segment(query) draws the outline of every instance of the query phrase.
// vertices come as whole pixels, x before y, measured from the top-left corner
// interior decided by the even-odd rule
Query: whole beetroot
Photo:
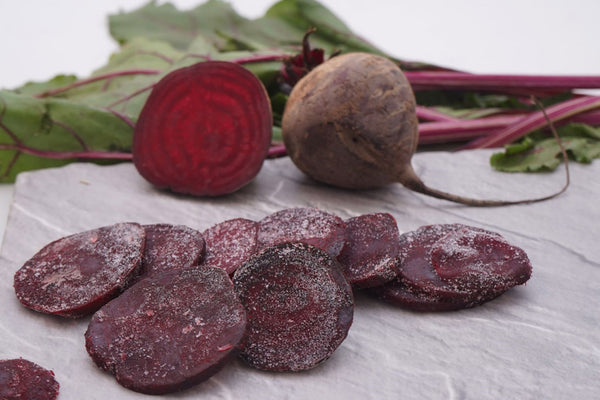
[[[417,147],[419,134],[414,93],[403,72],[393,61],[381,56],[364,53],[349,53],[334,57],[315,68],[295,85],[287,102],[282,121],[282,134],[288,154],[297,167],[315,180],[335,186],[353,189],[370,189],[397,182],[414,191],[438,198],[473,206],[495,206],[525,203],[550,199],[561,192],[541,198],[512,201],[480,200],[458,196],[430,188],[417,176],[411,164],[411,159]]]

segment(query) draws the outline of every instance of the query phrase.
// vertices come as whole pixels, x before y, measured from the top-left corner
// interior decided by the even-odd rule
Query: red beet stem
[[[585,76],[567,75],[563,76],[553,75],[513,75],[491,74],[474,74],[462,72],[437,72],[406,71],[405,74],[414,90],[439,89],[484,90],[527,89],[540,89],[548,91],[559,91],[575,89],[595,89],[600,88],[600,76],[589,75]]]
[[[444,113],[438,111],[434,109],[423,106],[418,106],[417,104],[416,109],[416,113],[418,118],[423,120],[432,121],[442,122],[442,121],[446,122],[451,121],[460,121],[460,119],[450,116]]]
[[[518,121],[501,130],[496,133],[474,140],[463,147],[463,149],[470,149],[500,147],[516,140],[535,130],[539,129],[547,125],[547,122],[543,112],[539,111],[530,114],[522,118]],[[578,114],[595,109],[600,108],[600,97],[592,96],[582,96],[559,103],[549,107],[546,110],[549,120],[553,123],[564,120]]]

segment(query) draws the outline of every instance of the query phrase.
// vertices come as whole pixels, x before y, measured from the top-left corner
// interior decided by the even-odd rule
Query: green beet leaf
[[[506,146],[505,152],[493,154],[490,160],[490,164],[499,171],[512,172],[538,172],[555,170],[562,162],[562,151],[556,139],[545,134],[535,133],[514,144]],[[600,158],[600,129],[583,124],[571,123],[557,129],[563,145],[570,159],[583,163],[589,163],[596,158]]]

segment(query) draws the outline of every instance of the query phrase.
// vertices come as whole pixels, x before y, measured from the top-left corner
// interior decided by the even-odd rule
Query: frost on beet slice
[[[125,289],[139,271],[145,243],[145,231],[141,225],[134,223],[119,223],[67,236],[45,246],[22,266],[14,275],[14,287],[17,297],[22,304],[36,311],[68,317],[79,317],[93,312]]]
[[[463,227],[465,225],[457,224],[439,224],[423,226],[414,231],[408,232],[400,235],[400,249],[399,253],[400,267],[400,278],[405,286],[416,291],[430,294],[433,298],[440,297],[456,297],[458,301],[464,301],[464,297],[470,294],[466,291],[462,291],[443,281],[436,272],[431,264],[431,250],[434,244],[441,238],[448,233]]]
[[[350,284],[358,288],[364,288],[377,286],[395,279],[399,272],[399,262],[398,258],[399,246],[399,233],[396,221],[390,214],[384,213],[362,215],[346,220],[345,244],[338,258],[345,276]]]
[[[0,360],[0,399],[7,400],[17,399],[22,400],[55,400],[59,393],[59,384],[56,380],[52,371],[48,370],[33,362],[21,358],[17,359]]]
[[[376,296],[390,303],[418,311],[445,311],[473,307],[495,298],[514,285],[525,282],[531,274],[531,267],[526,255],[522,250],[508,244],[499,234],[481,229],[460,224],[440,224],[421,227],[415,231],[400,235],[400,257],[401,265],[399,277],[393,281],[371,290]]]
[[[143,225],[146,235],[146,242],[142,262],[142,267],[139,275],[136,280],[153,276],[157,274],[168,270],[184,268],[197,265],[201,262],[205,252],[205,242],[202,234],[198,231],[183,225],[157,224]]]
[[[223,269],[212,267],[198,267],[164,272],[154,277],[142,280],[96,312],[92,318],[85,334],[86,348],[90,356],[99,367],[113,374],[120,385],[135,391],[148,394],[163,394],[186,389],[212,376],[237,354],[239,342],[243,336],[246,324],[246,313],[235,292],[231,280]]]
[[[463,228],[449,232],[437,241],[434,245],[431,252],[431,262],[433,267],[442,280],[460,289],[483,293],[501,293],[514,286],[525,283],[531,277],[532,267],[526,253],[521,249],[508,243],[505,239],[494,233],[468,227]]]
[[[224,269],[229,275],[233,274],[237,267],[245,261],[257,251],[258,241],[257,243],[258,222],[243,218],[236,218],[221,222],[207,229],[203,233],[206,243],[206,254],[202,265],[208,265],[218,267]]]
[[[339,217],[330,213],[314,208],[289,208],[274,213],[264,218],[260,222],[258,234],[259,248],[263,249],[274,245],[289,242],[300,242],[312,245],[324,250],[334,257],[338,256],[344,244],[345,222]]]
[[[346,337],[353,318],[353,298],[351,288],[343,276],[337,261],[321,249],[302,243],[287,243],[268,248],[254,256],[238,268],[234,275],[235,288],[248,313],[248,324],[246,334],[241,346],[241,357],[250,365],[258,369],[272,371],[298,371],[313,368],[329,358]]]
[[[375,287],[369,289],[369,292],[378,298],[386,302],[409,310],[426,312],[431,311],[448,311],[468,308],[470,304],[467,299],[455,296],[447,296],[430,293],[413,288],[408,288],[399,278],[385,284]]]

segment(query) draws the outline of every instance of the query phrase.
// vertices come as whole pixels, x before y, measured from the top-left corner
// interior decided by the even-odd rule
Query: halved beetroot
[[[94,314],[85,333],[86,348],[90,356],[99,367],[113,374],[118,382],[125,387],[138,392],[149,394],[163,394],[186,389],[212,376],[237,354],[239,342],[244,334],[246,323],[246,313],[233,288],[233,284],[224,270],[216,267],[201,267],[168,271],[140,281]]]
[[[259,228],[258,235],[259,249],[264,249],[279,244],[289,242],[301,242],[315,246],[325,251],[334,257],[338,256],[344,244],[345,228],[345,222],[338,216],[316,208],[306,207],[284,209],[271,214],[259,221]]]
[[[17,297],[22,304],[35,311],[67,317],[80,317],[93,312],[123,291],[135,278],[139,271],[145,244],[145,229],[137,223],[118,223],[112,225],[74,234],[57,240],[45,246],[22,266],[14,275],[14,288]]]
[[[257,237],[258,229],[258,222],[243,218],[236,218],[227,220],[212,226],[203,232],[203,236],[206,242],[206,255],[202,265],[213,266],[222,268],[230,275],[234,273],[238,266],[244,262],[257,251],[258,241]]]
[[[396,221],[393,216],[387,213],[375,213],[357,216],[346,220],[345,244],[338,258],[345,276],[351,285],[358,288],[364,288],[377,286],[395,279],[399,272],[399,232]]]
[[[55,400],[59,393],[59,384],[56,380],[52,371],[48,370],[33,362],[21,358],[19,359],[0,360],[0,399],[5,400]]]
[[[206,61],[176,70],[168,74],[156,84],[144,106],[135,127],[132,150],[134,163],[141,176],[156,186],[177,192],[201,196],[217,196],[235,191],[250,182],[258,173],[267,154],[271,139],[272,119],[270,101],[262,82],[248,70],[238,64],[219,61]]]
[[[247,312],[248,322],[246,333],[241,345],[241,357],[250,365],[258,369],[272,371],[300,371],[315,367],[330,357],[346,337],[352,322],[354,305],[351,288],[345,279],[336,260],[321,249],[302,243],[284,243],[264,250],[251,258],[237,269],[233,279],[236,290]]]

